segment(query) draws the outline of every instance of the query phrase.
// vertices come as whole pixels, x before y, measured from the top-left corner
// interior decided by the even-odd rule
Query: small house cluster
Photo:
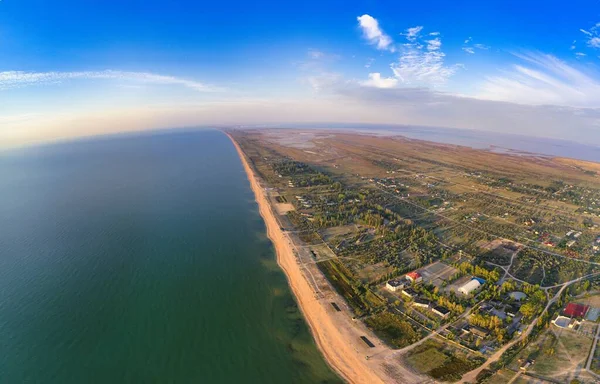
[[[407,298],[412,300],[412,306],[415,307],[431,310],[435,314],[443,318],[448,317],[451,311],[443,306],[436,305],[428,300],[421,298],[417,292],[410,286],[422,282],[423,278],[419,272],[413,271],[405,275],[404,278],[390,280],[386,283],[386,287],[389,291],[394,292],[401,291],[401,294]]]

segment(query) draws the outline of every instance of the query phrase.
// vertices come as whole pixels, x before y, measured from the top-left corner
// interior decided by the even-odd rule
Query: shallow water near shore
[[[340,382],[318,351],[277,263],[240,160],[230,140],[219,131],[179,132],[114,137],[57,144],[0,154],[0,345],[0,381],[8,383],[27,382],[60,383],[311,383]]]

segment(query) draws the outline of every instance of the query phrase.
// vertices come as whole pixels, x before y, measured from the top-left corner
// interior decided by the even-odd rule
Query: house
[[[465,295],[469,295],[473,292],[480,288],[482,284],[482,279],[474,278],[462,286],[458,289],[459,292]]]
[[[510,293],[509,292],[509,297],[513,300],[517,301],[521,301],[523,299],[527,297],[527,296],[525,293],[517,291],[515,291]]]
[[[517,331],[516,331],[518,335],[522,335],[526,330],[527,329],[527,325],[525,324],[520,324],[517,329]]]
[[[406,279],[413,283],[417,283],[422,281],[422,276],[416,271],[414,271],[407,274],[405,275]]]
[[[514,317],[519,313],[520,305],[510,304],[505,307],[505,311],[506,315],[511,316],[509,317]]]
[[[424,299],[416,298],[413,303],[413,306],[424,308],[429,308],[430,304],[430,302]]]
[[[534,364],[535,360],[527,360],[524,364],[520,366],[520,370],[525,371],[529,368]]]
[[[565,316],[579,318],[584,317],[588,310],[589,310],[589,306],[581,304],[575,303],[570,303],[564,308],[563,312]]]
[[[389,280],[386,284],[386,288],[391,292],[395,292],[399,290],[404,289],[406,285],[406,280],[394,279],[393,280]]]
[[[442,306],[435,306],[432,308],[432,312],[442,317],[442,318],[446,318],[450,313],[450,310]]]
[[[470,326],[470,332],[477,337],[481,338],[482,339],[486,338],[489,334],[489,331],[483,328],[476,326]]]
[[[415,291],[411,288],[407,288],[402,291],[402,294],[410,298],[413,298],[417,296],[418,295],[416,291]]]

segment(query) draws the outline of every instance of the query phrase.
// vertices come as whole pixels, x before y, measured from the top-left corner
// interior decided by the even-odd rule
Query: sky
[[[269,126],[302,123],[358,123],[415,125],[460,128],[564,139],[600,146],[600,0],[544,1],[437,1],[420,2],[379,0],[351,1],[192,1],[0,0],[0,148],[75,137],[173,127],[234,125]]]

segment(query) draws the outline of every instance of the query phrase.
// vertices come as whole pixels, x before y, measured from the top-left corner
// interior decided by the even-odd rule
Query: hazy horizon
[[[73,0],[56,3],[33,0],[27,3],[0,1],[0,51],[4,56],[0,69],[0,146],[6,147],[76,137],[178,126],[328,122],[333,123],[390,124],[448,127],[568,140],[600,146],[600,69],[597,62],[600,51],[600,16],[589,11],[590,1],[576,0],[569,8],[543,7],[544,3],[519,4],[519,12],[504,2],[466,2],[454,7],[440,1],[429,4],[379,4],[365,1],[289,4],[271,1],[198,4],[190,1],[160,2],[152,0],[139,4],[77,2]]]

